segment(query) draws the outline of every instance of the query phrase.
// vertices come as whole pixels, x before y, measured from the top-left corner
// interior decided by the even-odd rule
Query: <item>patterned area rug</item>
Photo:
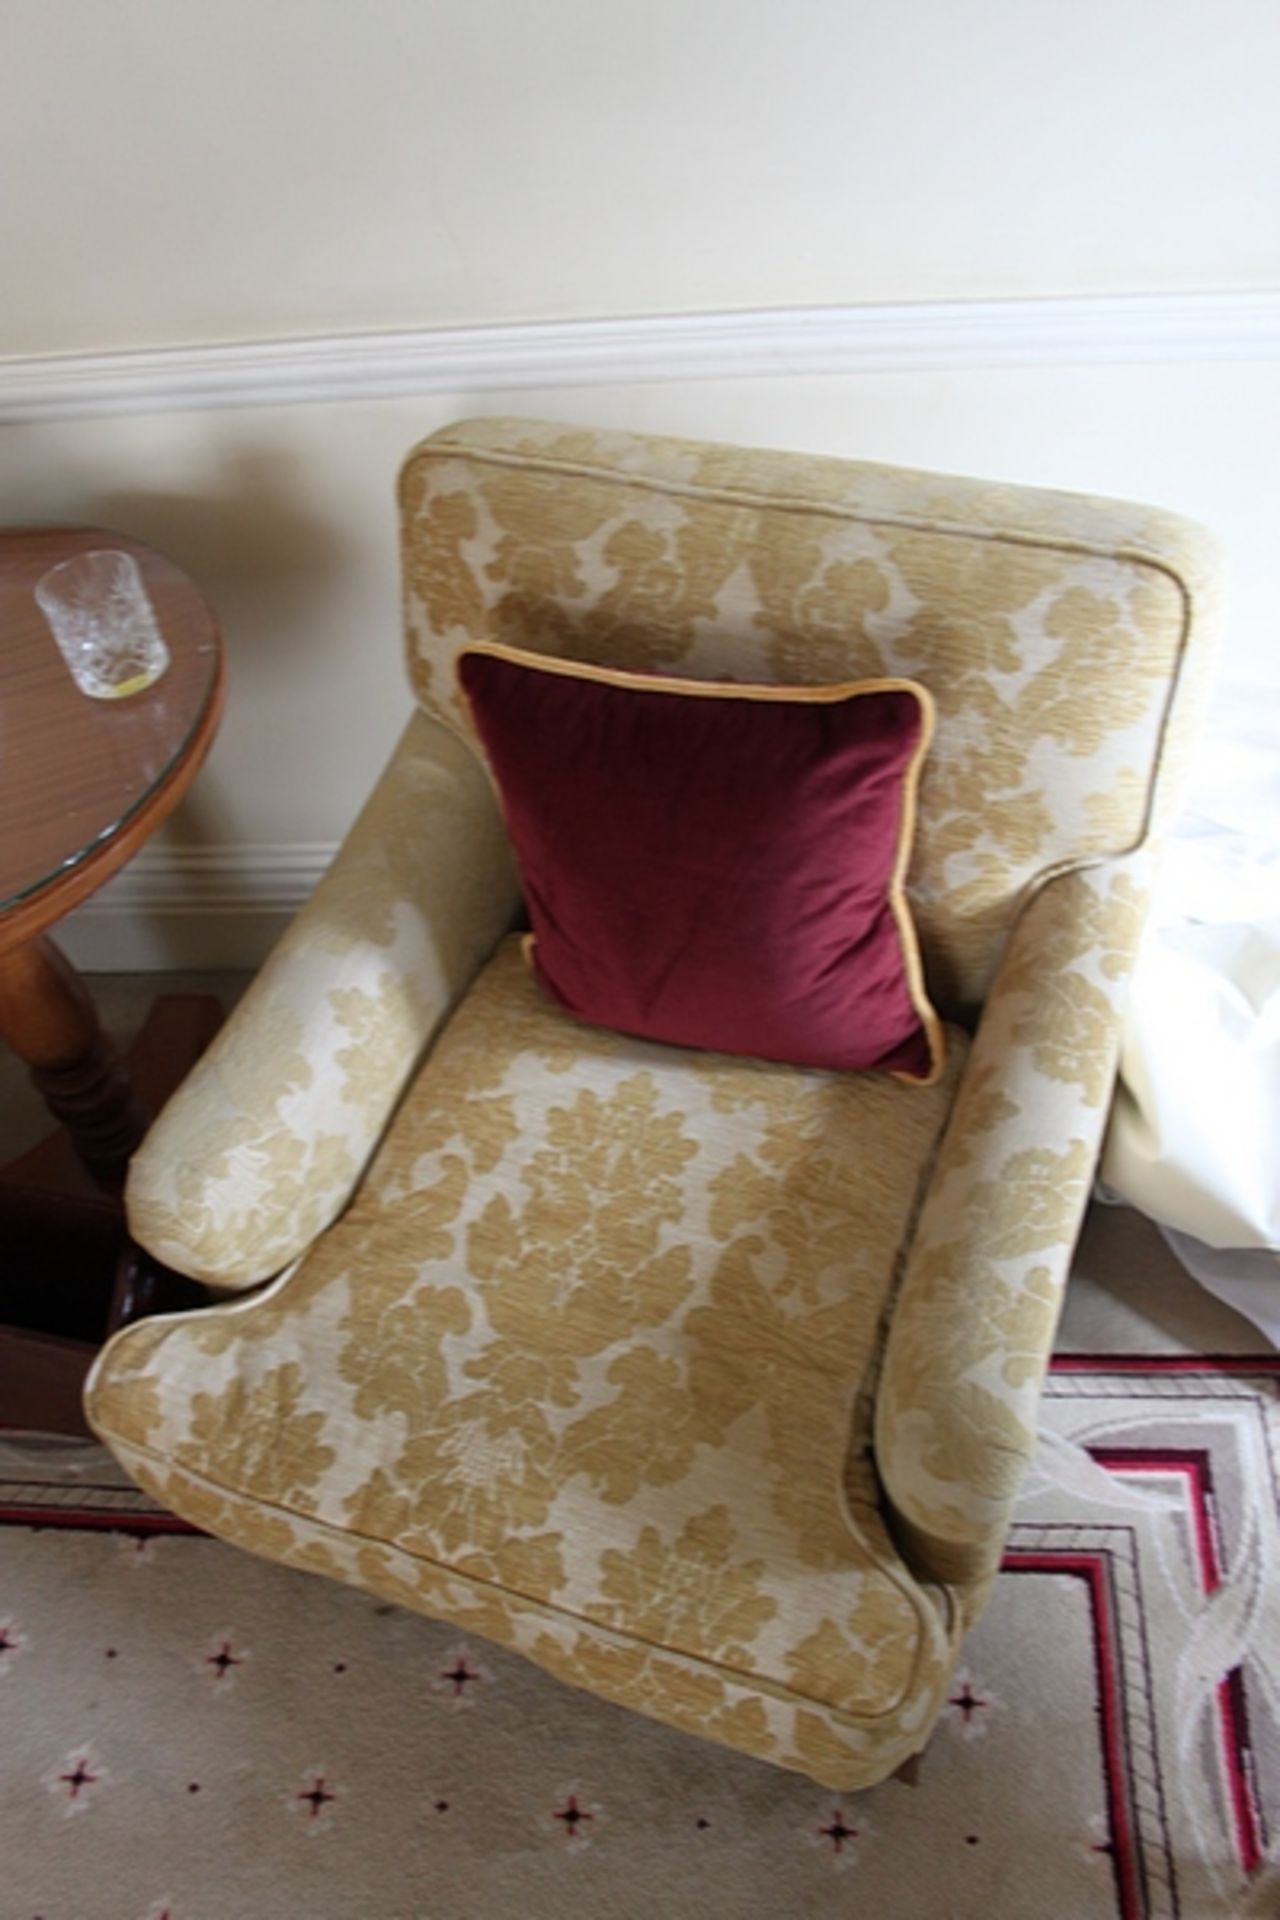
[[[1057,1362],[1045,1403],[1045,1436],[990,1610],[974,1633],[916,1789],[895,1782],[843,1801],[799,1778],[674,1733],[558,1685],[518,1659],[335,1584],[252,1559],[190,1530],[130,1488],[100,1449],[16,1435],[0,1446],[0,1920],[626,1920],[796,1920],[797,1916],[929,1920],[1274,1920],[1280,1913],[1280,1361],[1092,1358]]]

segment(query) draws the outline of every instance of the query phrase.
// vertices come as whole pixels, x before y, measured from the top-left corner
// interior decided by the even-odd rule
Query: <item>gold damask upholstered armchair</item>
[[[856,464],[516,421],[465,422],[414,451],[401,476],[408,661],[417,707],[390,764],[325,880],[135,1159],[128,1194],[133,1233],[161,1261],[229,1296],[210,1309],[140,1321],[108,1344],[88,1386],[91,1423],[139,1483],[179,1514],[250,1550],[353,1583],[519,1650],[568,1682],[846,1790],[883,1778],[926,1744],[964,1631],[984,1603],[1034,1437],[1039,1387],[1108,1109],[1120,1003],[1215,621],[1213,549],[1194,526],[1140,507]],[[519,892],[499,813],[453,685],[453,656],[477,638],[691,677],[822,683],[904,674],[927,684],[938,706],[909,883],[933,998],[950,1023],[948,1069],[931,1087],[667,1048],[580,1025],[544,998],[518,952]]]

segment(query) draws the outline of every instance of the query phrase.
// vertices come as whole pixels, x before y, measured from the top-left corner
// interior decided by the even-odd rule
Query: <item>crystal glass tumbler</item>
[[[84,694],[97,699],[119,699],[145,690],[162,675],[169,663],[169,656],[136,562],[127,552],[112,550],[92,550],[64,561],[47,572],[35,586],[35,597],[47,621],[75,683]]]

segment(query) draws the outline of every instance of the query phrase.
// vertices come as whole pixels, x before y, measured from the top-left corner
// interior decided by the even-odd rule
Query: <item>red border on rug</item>
[[[1088,1448],[1089,1455],[1105,1470],[1119,1474],[1176,1476],[1182,1482],[1192,1526],[1203,1591],[1209,1597],[1222,1586],[1223,1555],[1209,1453],[1200,1449],[1135,1449],[1119,1448]],[[1264,1839],[1256,1760],[1252,1748],[1243,1670],[1238,1665],[1218,1680],[1217,1693],[1222,1755],[1234,1820],[1238,1856],[1245,1873],[1252,1873],[1263,1863]]]
[[[1086,1550],[1044,1551],[1009,1550],[1002,1559],[1001,1572],[1065,1575],[1084,1581],[1089,1596],[1097,1678],[1100,1739],[1108,1805],[1109,1850],[1112,1865],[1121,1920],[1142,1920],[1145,1912],[1136,1842],[1125,1785],[1126,1755],[1121,1729],[1120,1673],[1116,1645],[1116,1625],[1105,1554]]]
[[[1059,1353],[1052,1356],[1049,1367],[1051,1374],[1067,1372],[1124,1373],[1221,1373],[1229,1375],[1280,1375],[1280,1354],[1251,1356],[1223,1355],[1139,1355],[1131,1353],[1096,1354]]]
[[[145,1534],[176,1534],[208,1537],[203,1530],[168,1512],[156,1512],[59,1507],[20,1503],[0,1505],[0,1524],[26,1525],[35,1530],[58,1527]]]

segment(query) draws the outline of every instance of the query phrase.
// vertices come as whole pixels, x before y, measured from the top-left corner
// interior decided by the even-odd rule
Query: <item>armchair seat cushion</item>
[[[605,1696],[847,1789],[879,1777],[923,1743],[947,1680],[957,1627],[946,1591],[913,1580],[884,1527],[869,1448],[874,1378],[885,1313],[966,1047],[952,1031],[945,1074],[929,1088],[670,1048],[582,1026],[544,998],[511,939],[480,975],[417,1076],[348,1211],[289,1272],[259,1294],[210,1311],[138,1323],[110,1342],[89,1385],[90,1419],[139,1481],[172,1508],[238,1544],[351,1581],[505,1643]]]

